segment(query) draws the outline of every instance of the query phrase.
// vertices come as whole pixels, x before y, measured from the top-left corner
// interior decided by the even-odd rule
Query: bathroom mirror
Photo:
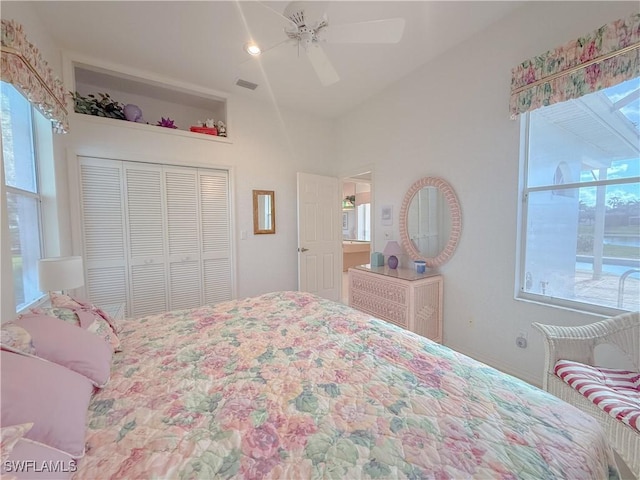
[[[400,212],[400,235],[403,248],[414,260],[424,260],[427,266],[432,268],[441,266],[452,256],[457,246],[461,232],[461,213],[459,203],[454,191],[445,180],[435,177],[424,177],[413,184],[405,195]]]
[[[253,190],[253,212],[254,234],[276,234],[275,219],[275,191],[257,190]]]

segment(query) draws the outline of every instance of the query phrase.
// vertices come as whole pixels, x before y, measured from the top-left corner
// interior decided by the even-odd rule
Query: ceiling
[[[330,26],[349,23],[400,17],[406,21],[403,37],[398,44],[323,44],[323,48],[341,80],[329,86],[322,86],[306,57],[298,55],[297,46],[286,43],[254,58],[245,53],[242,45],[251,40],[257,42],[264,50],[286,39],[281,19],[272,10],[283,12],[288,2],[226,1],[109,1],[90,1],[76,2],[45,1],[31,3],[59,48],[93,57],[100,61],[118,64],[218,91],[264,99],[282,107],[308,112],[324,118],[338,117],[437,56],[472,36],[521,6],[522,2],[494,1],[326,1],[326,11]],[[259,84],[253,91],[234,85],[238,78]]]

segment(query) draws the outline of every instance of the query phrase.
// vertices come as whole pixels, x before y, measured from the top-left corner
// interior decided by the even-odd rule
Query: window
[[[523,116],[522,124],[525,141],[523,169],[522,226],[518,284],[518,297],[605,314],[612,314],[619,310],[636,310],[640,302],[640,77],[604,90],[535,110]]]
[[[366,241],[370,241],[370,203],[365,203],[357,206],[357,240]]]
[[[1,111],[2,148],[4,176],[4,189],[6,201],[13,274],[13,287],[16,311],[20,311],[40,298],[43,294],[38,290],[37,263],[42,256],[42,242],[40,212],[41,200],[39,186],[34,123],[41,114],[10,84],[2,82],[0,87]]]

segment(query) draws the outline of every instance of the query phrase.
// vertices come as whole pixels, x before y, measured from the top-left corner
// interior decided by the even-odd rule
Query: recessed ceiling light
[[[257,44],[253,43],[249,43],[245,44],[244,48],[246,52],[253,56],[256,56],[260,54],[261,50]]]

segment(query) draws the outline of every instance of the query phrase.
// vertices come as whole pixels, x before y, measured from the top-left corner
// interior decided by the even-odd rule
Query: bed
[[[612,452],[596,420],[541,390],[422,337],[342,305],[302,292],[278,292],[241,300],[127,320],[118,335],[122,351],[113,355],[110,381],[94,393],[88,405],[84,457],[79,460],[73,479],[172,478],[282,478],[287,479],[344,478],[531,478],[619,478]]]

